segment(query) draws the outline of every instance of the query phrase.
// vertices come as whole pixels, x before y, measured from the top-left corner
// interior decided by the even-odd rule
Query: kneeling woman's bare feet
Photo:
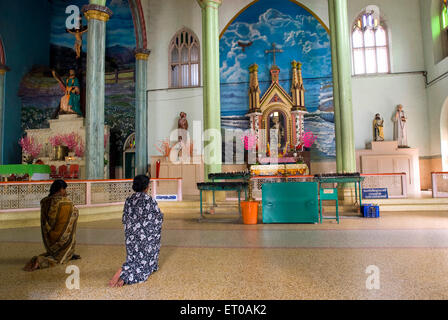
[[[33,258],[24,266],[23,270],[29,272],[35,271],[35,270],[39,268],[39,264],[37,258]]]
[[[120,268],[113,277],[110,281],[109,284],[110,287],[122,287],[124,284],[124,282],[121,278],[120,280],[120,276],[122,269]]]

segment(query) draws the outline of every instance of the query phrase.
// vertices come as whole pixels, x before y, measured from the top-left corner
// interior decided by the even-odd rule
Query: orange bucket
[[[243,224],[250,225],[257,224],[258,220],[258,201],[241,201],[242,214]]]

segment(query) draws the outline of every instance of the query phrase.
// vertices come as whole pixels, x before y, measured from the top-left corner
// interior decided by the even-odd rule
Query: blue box
[[[365,204],[361,206],[361,212],[365,218],[379,218],[380,216],[379,210],[379,206],[370,204]]]

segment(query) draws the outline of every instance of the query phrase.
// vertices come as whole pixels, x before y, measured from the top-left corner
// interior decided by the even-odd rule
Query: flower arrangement
[[[34,159],[36,159],[39,155],[41,151],[42,147],[42,145],[37,143],[34,139],[35,138],[31,137],[25,136],[27,137],[24,137],[19,140],[19,144],[22,148],[23,153],[28,156],[26,162],[28,163],[32,163]]]
[[[82,141],[80,141],[78,145],[74,148],[75,156],[81,158],[84,156],[85,149]]]
[[[49,140],[50,144],[54,147],[61,146],[63,142],[62,137],[63,139],[63,135],[55,135],[57,136],[53,136],[49,138]]]
[[[168,157],[170,154],[172,147],[171,148],[169,139],[166,139],[159,142],[159,145],[155,145],[156,148],[163,156]]]
[[[303,148],[307,148],[307,149],[311,148],[314,143],[317,139],[317,138],[311,131],[307,131],[303,136],[301,142],[300,140],[296,146],[296,151],[300,152],[303,151]]]
[[[67,147],[68,147],[69,151],[75,151],[75,148],[79,145],[80,141],[82,144],[82,140],[81,138],[77,133],[73,132],[72,133],[64,135],[61,136],[62,144]]]
[[[247,136],[243,136],[241,139],[244,145],[245,150],[248,151],[252,149],[255,144],[256,146],[257,140],[257,136],[253,135],[245,135]]]
[[[303,137],[303,144],[305,148],[311,148],[311,147],[314,143],[317,138],[311,131],[306,131]]]

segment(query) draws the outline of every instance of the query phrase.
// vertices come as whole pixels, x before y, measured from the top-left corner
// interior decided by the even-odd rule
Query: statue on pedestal
[[[401,148],[410,148],[408,147],[407,136],[407,118],[403,110],[403,106],[401,104],[397,106],[397,109],[394,118],[395,127],[394,130],[394,140],[398,140],[398,146]]]
[[[187,115],[185,112],[181,112],[180,115],[180,117],[178,121],[178,138],[180,142],[181,140],[185,143],[187,139],[186,134],[187,136],[188,126]]]
[[[59,82],[61,89],[65,91],[65,95],[60,99],[60,105],[59,114],[77,114],[82,116],[81,108],[80,103],[80,86],[79,81],[76,77],[75,70],[71,68],[69,77],[65,80],[65,84],[53,69],[52,73],[53,77]]]
[[[374,141],[384,141],[384,131],[383,129],[384,125],[384,121],[381,117],[379,113],[375,115],[375,118],[373,122],[374,134]]]

